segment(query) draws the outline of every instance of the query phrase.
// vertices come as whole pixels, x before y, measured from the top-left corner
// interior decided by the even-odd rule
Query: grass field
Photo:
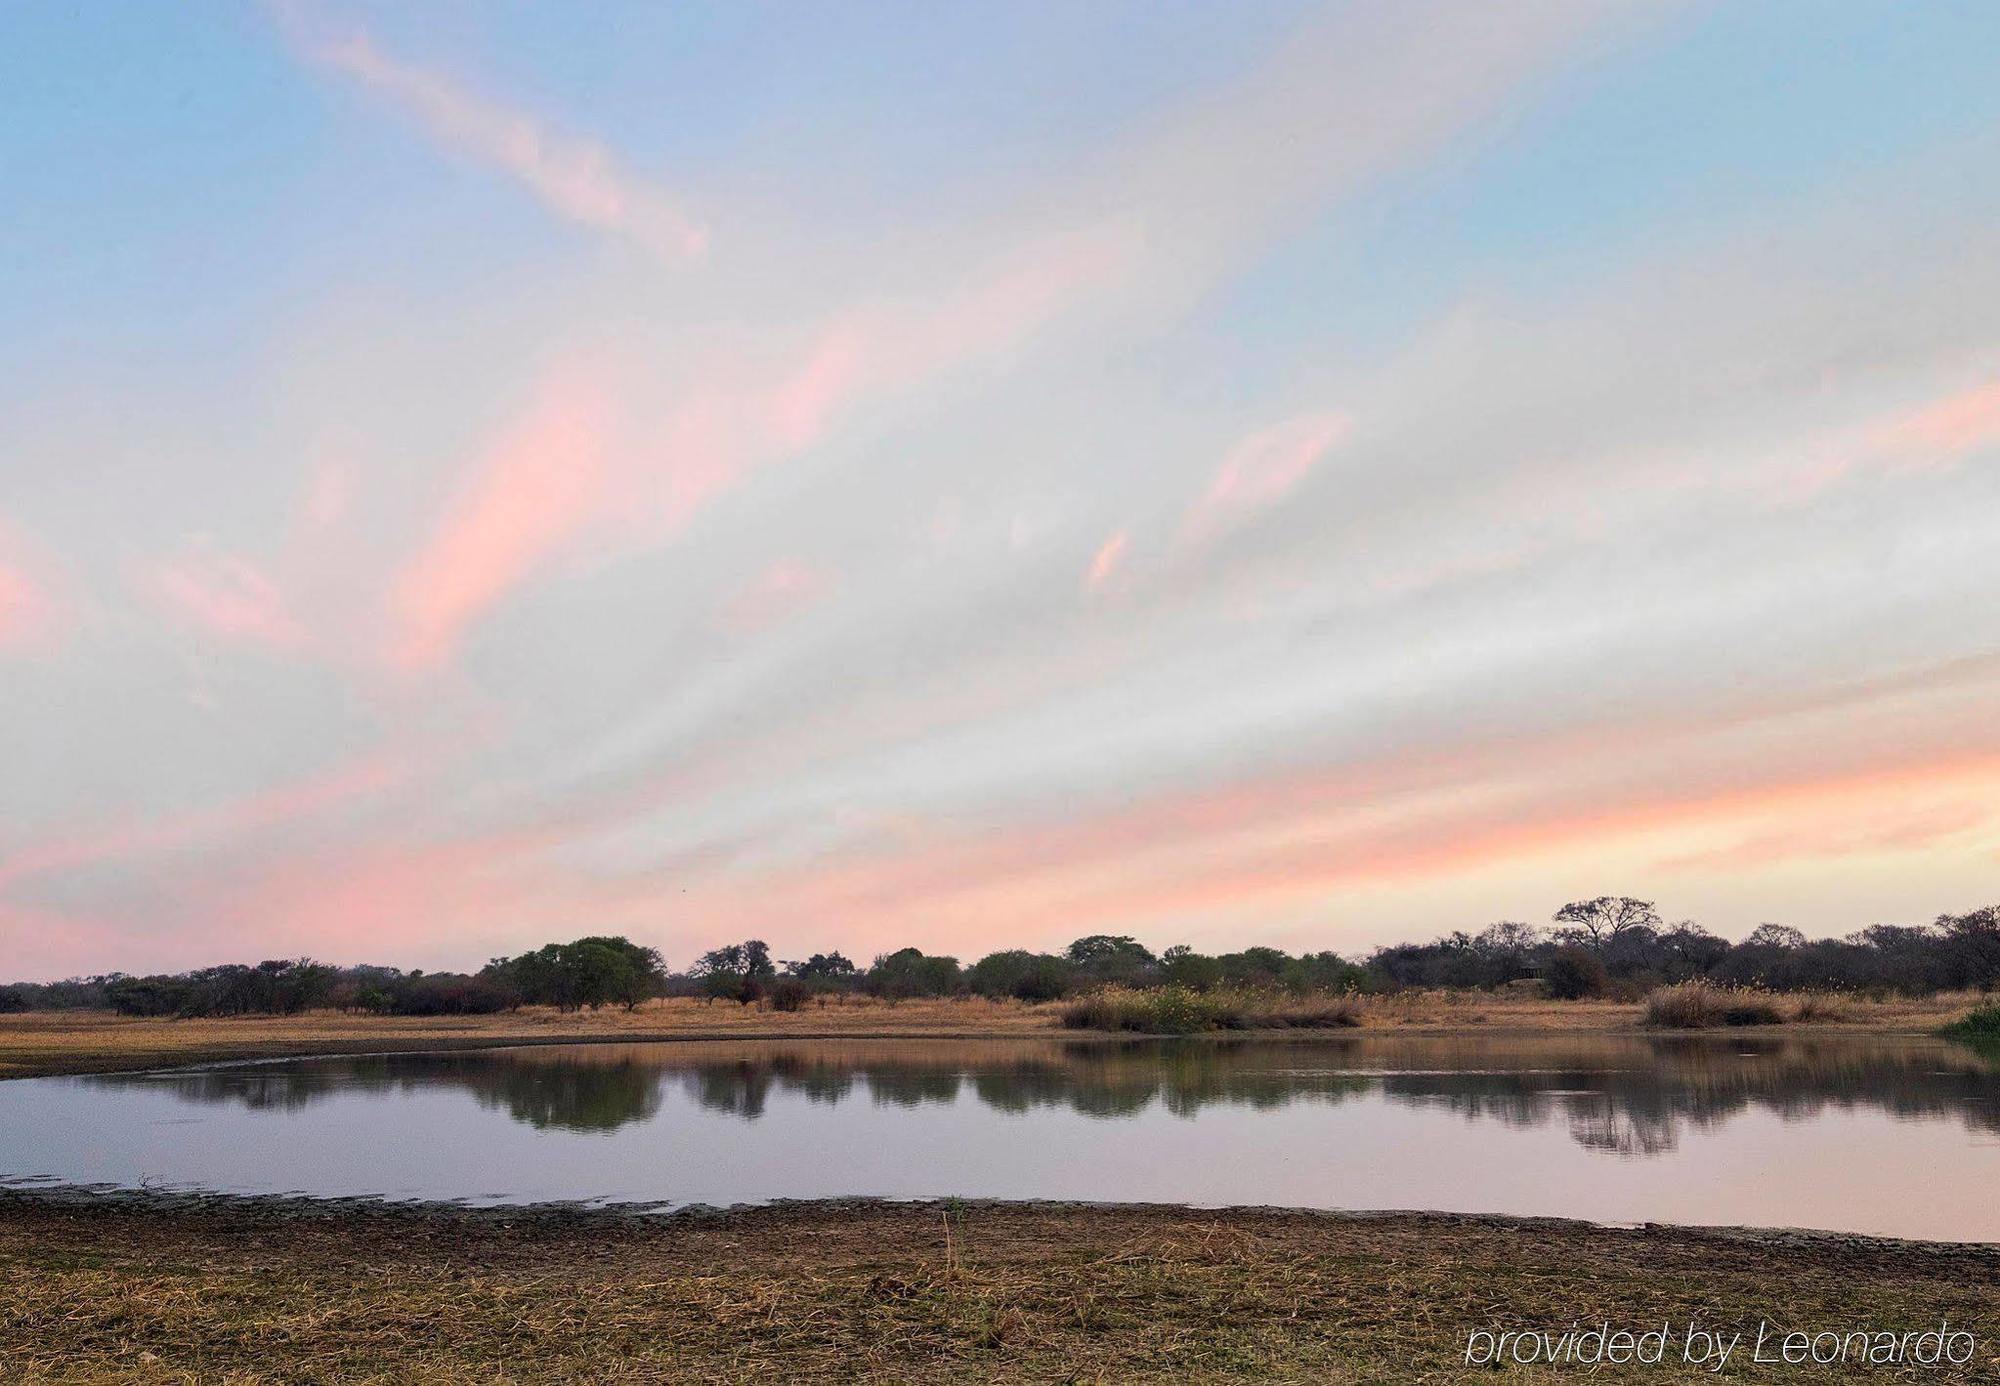
[[[1018,1036],[1058,1030],[1064,1006],[966,999],[889,1002],[850,996],[789,1013],[689,1000],[655,1001],[639,1008],[566,1014],[539,1007],[491,1016],[407,1018],[316,1011],[302,1016],[213,1019],[136,1019],[99,1012],[0,1015],[0,1078],[150,1067],[290,1055],[571,1041],[746,1038],[875,1037],[889,1038]],[[1546,1000],[1537,997],[1427,991],[1352,1000],[1359,1028],[1418,1033],[1482,1032],[1556,1033],[1637,1030],[1646,1009],[1639,1003]],[[1841,998],[1834,1022],[1813,1025],[1814,1030],[1851,1029],[1885,1033],[1929,1033],[1971,1011],[1978,1000],[1970,995],[1876,1002]],[[1786,998],[1787,1015],[1798,1004]]]
[[[1710,1327],[1929,1329],[1942,1319],[1977,1331],[1976,1357],[1968,1369],[1921,1372],[1927,1382],[1992,1381],[2000,1370],[2000,1251],[1823,1238],[1759,1239],[1667,1229],[1626,1230],[1420,1215],[1351,1218],[1303,1213],[1013,1205],[806,1205],[661,1220],[377,1211],[300,1218],[240,1205],[182,1210],[56,1205],[0,1194],[0,1380],[32,1382],[609,1381],[1195,1381],[1239,1377],[1338,1383],[1460,1381],[1469,1330],[1609,1323],[1643,1330],[1697,1320]],[[1812,1383],[1856,1378],[1837,1369],[1762,1365],[1725,1378]],[[1618,1382],[1696,1379],[1670,1368],[1604,1368],[1587,1379]],[[1476,1373],[1479,1379],[1556,1380],[1545,1370]]]

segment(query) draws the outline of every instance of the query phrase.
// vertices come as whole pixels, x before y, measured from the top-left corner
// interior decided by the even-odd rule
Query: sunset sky
[[[1368,948],[1629,892],[1733,937],[1768,919],[1821,935],[2000,901],[2000,6],[1985,3],[1517,4],[1003,3],[9,5],[0,31],[0,981],[288,956],[461,968],[553,938],[624,931],[681,965],[727,938],[766,937],[777,954],[1055,947],[1090,931],[1205,947]]]

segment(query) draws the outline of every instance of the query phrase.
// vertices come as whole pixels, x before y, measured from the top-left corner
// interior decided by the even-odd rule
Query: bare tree
[[[1629,897],[1604,897],[1564,904],[1553,917],[1559,928],[1557,937],[1601,951],[1619,937],[1636,929],[1657,929],[1661,921],[1653,903]]]

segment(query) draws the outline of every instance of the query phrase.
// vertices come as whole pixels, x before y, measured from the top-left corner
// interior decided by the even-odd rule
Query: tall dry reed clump
[[[1647,997],[1644,1024],[1653,1028],[1678,1029],[1700,1029],[1721,1026],[1751,1026],[1783,1023],[1784,1015],[1770,996],[1755,989],[1717,986],[1700,980],[1657,989]]]
[[[1207,1031],[1306,1028],[1341,1028],[1361,1025],[1361,1007],[1351,996],[1324,994],[1298,996],[1280,992],[1238,989],[1197,992],[1185,987],[1170,986],[1145,990],[1109,987],[1078,997],[1063,1007],[1062,1022],[1067,1028],[1159,1034],[1187,1034]]]

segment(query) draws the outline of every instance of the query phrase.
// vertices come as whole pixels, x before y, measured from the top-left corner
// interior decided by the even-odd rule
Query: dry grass
[[[1703,1029],[1721,1026],[1761,1026],[1784,1025],[1836,1026],[1906,1032],[1928,1032],[1936,1030],[1929,1018],[1956,1014],[1963,1003],[1957,993],[1928,999],[1873,1001],[1848,995],[1828,993],[1772,993],[1753,988],[1725,987],[1703,982],[1691,982],[1657,989],[1646,997],[1643,1022],[1650,1029]]]
[[[87,1072],[290,1055],[488,1046],[493,1044],[687,1039],[997,1037],[1047,1033],[1059,1028],[1063,1005],[965,999],[888,1002],[849,996],[790,1013],[689,1000],[656,1001],[631,1012],[612,1010],[566,1015],[544,1008],[480,1017],[381,1017],[321,1011],[302,1016],[204,1019],[137,1019],[97,1012],[0,1015],[0,1078],[49,1073]],[[1645,1007],[1633,1002],[1551,1000],[1531,995],[1437,990],[1335,999],[1364,1029],[1447,1034],[1471,1030],[1536,1034],[1618,1032],[1640,1028]],[[1932,1034],[1982,1002],[1972,993],[1924,999],[1841,999],[1842,1021],[1814,1014],[1813,1021],[1884,1033]]]
[[[0,1380],[29,1382],[1060,1381],[1312,1380],[1336,1383],[1460,1381],[1467,1330],[1609,1321],[1614,1325],[1805,1326],[1866,1324],[1917,1331],[1946,1317],[1984,1334],[1971,1368],[1923,1373],[1938,1383],[1995,1379],[2000,1267],[1995,1252],[1832,1240],[1789,1244],[1665,1229],[1623,1230],[1404,1214],[1364,1220],[1291,1213],[1003,1206],[808,1206],[650,1223],[571,1217],[488,1218],[364,1212],[302,1220],[251,1211],[56,1208],[0,1197]],[[1761,1366],[1743,1374],[1785,1383],[1852,1379],[1827,1369]],[[1681,1379],[1669,1369],[1607,1367],[1590,1378],[1610,1382]],[[1549,1374],[1492,1372],[1491,1378],[1548,1381]]]
[[[1689,982],[1656,990],[1646,999],[1645,1024],[1650,1028],[1687,1029],[1775,1025],[1785,1019],[1775,999],[1770,994],[1750,989],[1717,986],[1702,982]]]
[[[1790,998],[1793,1006],[1790,1021],[1799,1024],[1852,1024],[1856,1018],[1856,1009],[1849,999],[1832,993],[1807,993]]]
[[[1005,1036],[1055,1028],[1055,1008],[976,999],[887,1001],[839,996],[792,1013],[686,999],[650,1002],[633,1011],[614,1009],[565,1014],[540,1006],[484,1017],[385,1017],[327,1011],[292,1017],[242,1017],[203,1019],[144,1019],[97,1012],[40,1013],[0,1016],[0,1078],[52,1072],[81,1072],[307,1054],[487,1046],[492,1044],[725,1038],[906,1037]]]

